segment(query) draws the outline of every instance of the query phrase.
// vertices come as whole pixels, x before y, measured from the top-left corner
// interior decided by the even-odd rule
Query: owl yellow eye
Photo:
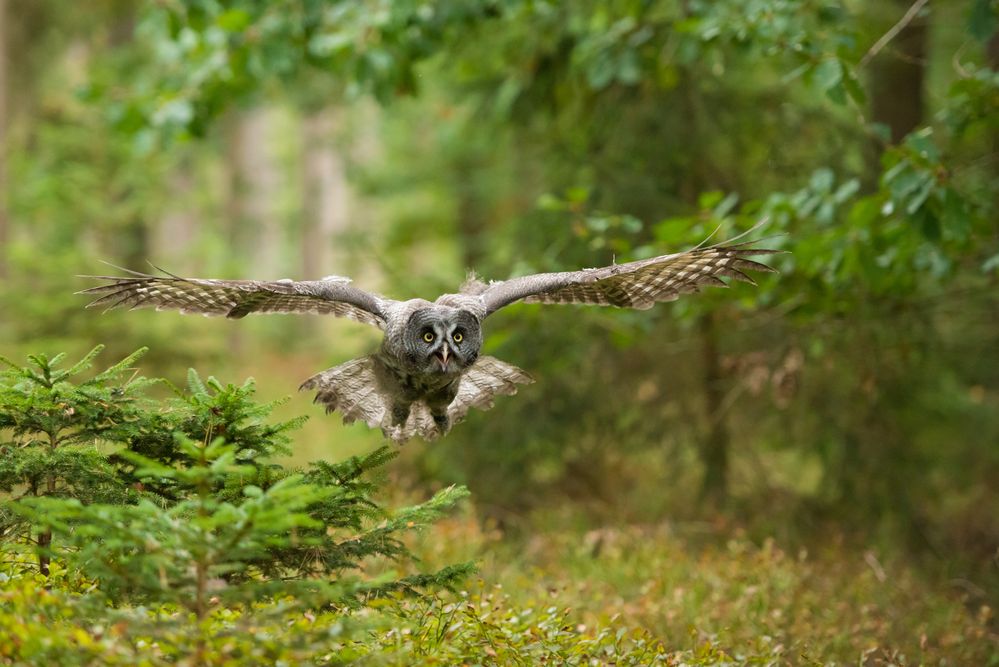
[[[430,332],[426,332],[423,336],[423,340],[428,343],[429,343],[433,342],[434,338],[434,334]]]
[[[457,332],[453,334],[453,340],[457,343],[461,343],[463,339],[463,335],[459,332]]]

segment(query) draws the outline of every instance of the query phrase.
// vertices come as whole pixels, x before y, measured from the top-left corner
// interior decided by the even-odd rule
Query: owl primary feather
[[[430,440],[447,433],[472,408],[491,409],[495,396],[516,394],[518,386],[534,381],[525,371],[492,357],[480,355],[483,339],[482,323],[496,310],[513,303],[590,304],[643,309],[699,290],[704,285],[726,286],[721,276],[755,284],[745,271],[774,271],[771,267],[746,258],[780,251],[752,247],[752,242],[730,242],[632,262],[570,272],[544,273],[487,283],[470,278],[457,293],[440,295],[434,302],[421,299],[398,301],[359,289],[347,278],[331,277],[316,281],[270,281],[198,279],[130,272],[128,276],[90,276],[107,282],[81,292],[98,296],[89,306],[169,309],[239,319],[251,313],[318,313],[344,317],[379,327],[384,333],[379,351],[326,370],[306,380],[299,388],[316,390],[316,402],[324,404],[327,412],[340,411],[345,423],[361,420],[398,443],[415,436]]]

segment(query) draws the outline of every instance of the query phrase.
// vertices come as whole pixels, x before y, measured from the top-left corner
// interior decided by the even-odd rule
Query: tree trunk
[[[125,267],[141,271],[145,270],[150,257],[150,230],[147,221],[139,216],[133,216],[126,223],[119,235],[124,242],[125,253],[123,260]],[[110,46],[114,49],[121,49],[133,40],[136,22],[135,14],[132,7],[123,6],[122,10],[111,25],[109,34]],[[131,193],[126,193],[126,198]],[[85,60],[80,58],[81,63]]]
[[[197,224],[195,216],[189,206],[194,186],[194,180],[190,172],[191,164],[189,159],[184,159],[170,177],[167,185],[173,206],[166,210],[156,224],[150,250],[151,254],[156,260],[164,262],[163,266],[174,272],[198,275],[202,267],[195,267],[189,250],[195,245]]]
[[[332,110],[323,110],[309,116],[304,120],[302,129],[304,137],[303,169],[304,175],[304,217],[301,238],[301,278],[314,280],[335,273],[347,273],[346,258],[335,252],[336,238],[347,230],[350,222],[350,193],[345,162],[333,142],[336,119]]]
[[[481,265],[486,243],[485,234],[485,208],[482,204],[481,194],[476,176],[483,169],[478,160],[473,159],[459,160],[454,178],[457,188],[457,225],[463,262],[465,270],[472,270]]]
[[[37,540],[37,544],[40,550],[45,550],[51,545],[52,537],[51,529],[46,529],[40,533]],[[50,572],[50,558],[47,553],[41,552],[38,557],[39,569],[40,574],[47,577]]]
[[[223,270],[232,278],[248,278],[244,273],[249,265],[253,267],[253,277],[260,279],[280,279],[281,226],[274,204],[280,182],[275,163],[267,148],[270,122],[266,109],[257,108],[242,112],[237,112],[229,117],[227,157],[228,192],[226,204],[229,248],[227,267]],[[242,327],[230,327],[227,343],[232,350],[241,350],[243,341]]]
[[[147,270],[148,266],[147,261],[150,257],[149,231],[143,219],[138,217],[132,217],[120,232],[120,238],[123,243],[124,251],[123,263],[125,267],[138,271]]]
[[[997,30],[987,42],[985,50],[987,61],[990,68],[994,71],[999,70],[999,30]],[[993,129],[990,139],[991,145],[991,153],[994,155],[999,154],[999,131]],[[994,178],[999,179],[999,161],[992,161]],[[999,192],[996,197],[994,205],[999,208]]]
[[[6,278],[8,271],[7,263],[9,236],[9,225],[7,205],[7,141],[6,130],[8,122],[7,111],[7,0],[0,0],[0,279]]]
[[[730,436],[723,413],[724,407],[723,375],[717,345],[717,326],[714,314],[709,312],[700,317],[705,405],[707,421],[707,434],[703,443],[702,460],[705,470],[701,493],[702,499],[718,506],[723,505],[727,498],[727,484],[729,461],[728,456]]]
[[[47,577],[50,572],[50,556],[44,552],[51,544],[52,538],[52,533],[49,527],[39,534],[37,543],[40,551],[39,556],[39,573]],[[46,495],[51,498],[54,494],[56,489],[56,477],[54,472],[49,472],[46,476]],[[57,439],[50,433],[49,438],[50,453],[55,453],[57,446]]]
[[[871,111],[873,122],[885,124],[889,129],[892,143],[897,143],[921,124],[924,116],[925,100],[924,82],[926,70],[928,20],[923,16],[917,16],[872,60]],[[911,0],[894,0],[890,4],[892,9],[889,27],[901,18],[911,5]]]
[[[230,239],[233,253],[246,258],[254,268],[254,273],[261,278],[273,279],[280,278],[281,224],[275,205],[280,184],[280,177],[273,157],[267,149],[270,126],[270,119],[266,108],[256,108],[236,115],[231,131],[229,150],[230,172],[230,187],[228,208],[230,219]]]

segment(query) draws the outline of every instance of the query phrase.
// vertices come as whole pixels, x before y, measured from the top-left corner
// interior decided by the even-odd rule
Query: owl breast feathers
[[[746,271],[774,272],[772,268],[747,257],[782,252],[733,241],[627,263],[577,271],[535,274],[487,284],[472,278],[456,293],[444,294],[432,302],[421,299],[393,300],[357,288],[346,278],[333,276],[316,281],[275,281],[192,279],[165,273],[161,276],[127,271],[125,276],[88,276],[105,282],[82,292],[97,297],[88,305],[108,309],[149,307],[239,319],[251,313],[306,313],[329,314],[380,327],[384,333],[379,351],[315,374],[300,386],[316,391],[315,401],[325,405],[327,412],[339,411],[345,423],[360,421],[381,429],[386,437],[401,443],[415,436],[430,440],[445,434],[473,408],[489,410],[497,395],[514,395],[519,385],[533,382],[527,372],[494,358],[480,355],[483,340],[482,323],[493,312],[511,303],[583,304],[642,309],[692,293],[706,285],[725,287],[724,277],[755,284]]]

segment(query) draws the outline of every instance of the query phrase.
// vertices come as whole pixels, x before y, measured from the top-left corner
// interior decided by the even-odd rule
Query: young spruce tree
[[[0,493],[9,496],[9,501],[0,505],[0,540],[9,543],[34,544],[39,547],[38,569],[44,576],[49,573],[49,549],[52,538],[51,531],[29,520],[25,515],[11,511],[11,503],[22,499],[42,497],[76,499],[82,503],[100,502],[115,504],[134,502],[135,493],[108,458],[101,445],[125,442],[146,413],[142,403],[143,391],[152,381],[136,376],[132,366],[147,350],[141,349],[89,379],[80,381],[79,376],[89,369],[104,346],[97,346],[76,363],[65,369],[58,368],[66,355],[60,354],[50,359],[42,354],[29,356],[30,365],[21,367],[1,356],[0,361],[6,368],[0,375],[0,434],[9,437],[0,439]]]
[[[332,613],[361,606],[391,591],[413,592],[453,586],[471,572],[471,564],[455,565],[434,573],[363,577],[360,570],[373,558],[403,559],[409,555],[400,535],[436,520],[468,493],[463,487],[443,489],[426,502],[391,512],[374,500],[378,487],[368,475],[394,457],[395,451],[386,447],[341,463],[314,462],[305,470],[284,468],[272,457],[288,452],[289,434],[303,419],[272,423],[267,420],[275,404],[255,404],[252,380],[238,386],[189,373],[187,390],[164,402],[142,398],[140,392],[151,380],[122,379],[141,351],[77,386],[68,382],[96,356],[98,349],[67,371],[54,371],[58,359],[31,358],[35,368],[13,368],[0,377],[0,428],[12,431],[0,465],[4,538],[12,541],[33,533],[43,572],[53,557],[65,563],[70,571],[96,583],[77,607],[129,627],[201,665],[212,643],[230,637],[232,646],[244,646],[248,629],[292,613]]]

